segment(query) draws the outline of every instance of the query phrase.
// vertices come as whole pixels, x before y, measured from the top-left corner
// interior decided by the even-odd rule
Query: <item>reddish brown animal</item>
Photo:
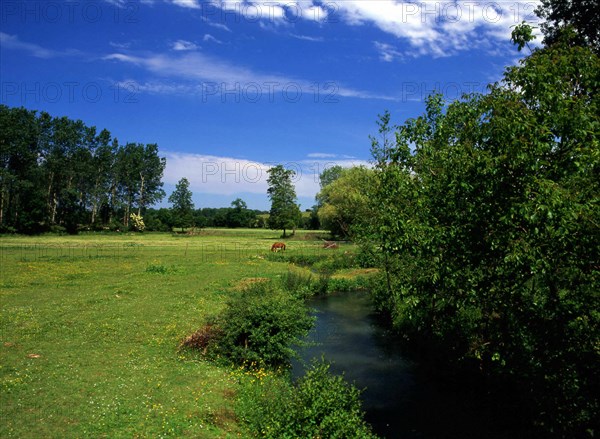
[[[286,249],[286,245],[284,243],[280,242],[277,242],[272,245],[271,250],[272,252],[276,252],[281,250],[285,250]]]

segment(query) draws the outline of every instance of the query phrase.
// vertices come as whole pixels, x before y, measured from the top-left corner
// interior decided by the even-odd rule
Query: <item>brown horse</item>
[[[277,242],[272,245],[271,250],[272,252],[276,252],[280,250],[285,250],[286,248],[286,247],[285,243],[279,242]]]

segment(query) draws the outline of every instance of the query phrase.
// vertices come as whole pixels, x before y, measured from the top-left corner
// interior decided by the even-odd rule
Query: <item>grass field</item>
[[[24,237],[0,237],[0,437],[38,438],[43,437],[244,437],[245,433],[236,422],[232,407],[237,383],[230,370],[177,351],[179,342],[202,324],[205,317],[220,310],[226,297],[248,278],[262,277],[273,278],[287,272],[287,264],[265,260],[272,243],[278,240],[279,232],[264,230],[206,230],[197,236],[176,236],[169,234],[143,234]],[[293,240],[287,241],[289,253],[320,252],[322,244],[312,233],[300,231]]]

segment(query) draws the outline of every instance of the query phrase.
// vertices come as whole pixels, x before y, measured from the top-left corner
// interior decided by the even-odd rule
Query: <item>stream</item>
[[[362,399],[367,421],[371,424],[375,433],[383,438],[432,438],[475,438],[479,439],[528,438],[533,436],[510,425],[509,415],[504,413],[499,416],[485,404],[474,399],[467,389],[463,392],[453,388],[445,388],[427,377],[417,364],[403,356],[399,345],[380,322],[373,310],[368,292],[353,292],[312,299],[308,305],[314,309],[317,320],[307,339],[311,346],[299,349],[300,361],[294,361],[292,371],[294,378],[303,374],[305,364],[310,363],[311,359],[323,357],[332,364],[330,371],[345,375],[346,380],[363,390]]]

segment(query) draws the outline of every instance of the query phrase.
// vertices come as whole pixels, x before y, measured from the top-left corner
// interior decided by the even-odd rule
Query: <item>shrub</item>
[[[130,217],[131,221],[130,226],[133,231],[137,231],[142,232],[144,231],[146,227],[142,216],[131,212]]]
[[[168,267],[167,266],[163,264],[154,263],[148,265],[145,270],[147,273],[162,274],[166,274],[170,271]]]
[[[243,381],[236,409],[238,415],[250,428],[257,437],[272,438],[376,438],[364,420],[360,399],[360,391],[344,380],[343,376],[330,374],[328,363],[314,362],[306,374],[293,385],[283,377],[262,374]]]
[[[269,367],[274,367],[288,364],[291,358],[296,355],[291,345],[299,344],[312,326],[314,318],[309,315],[308,309],[300,298],[295,297],[275,287],[273,283],[265,282],[252,284],[228,302],[224,311],[215,321],[222,334],[215,346],[214,353],[228,359],[236,364],[245,365],[253,364]]]

